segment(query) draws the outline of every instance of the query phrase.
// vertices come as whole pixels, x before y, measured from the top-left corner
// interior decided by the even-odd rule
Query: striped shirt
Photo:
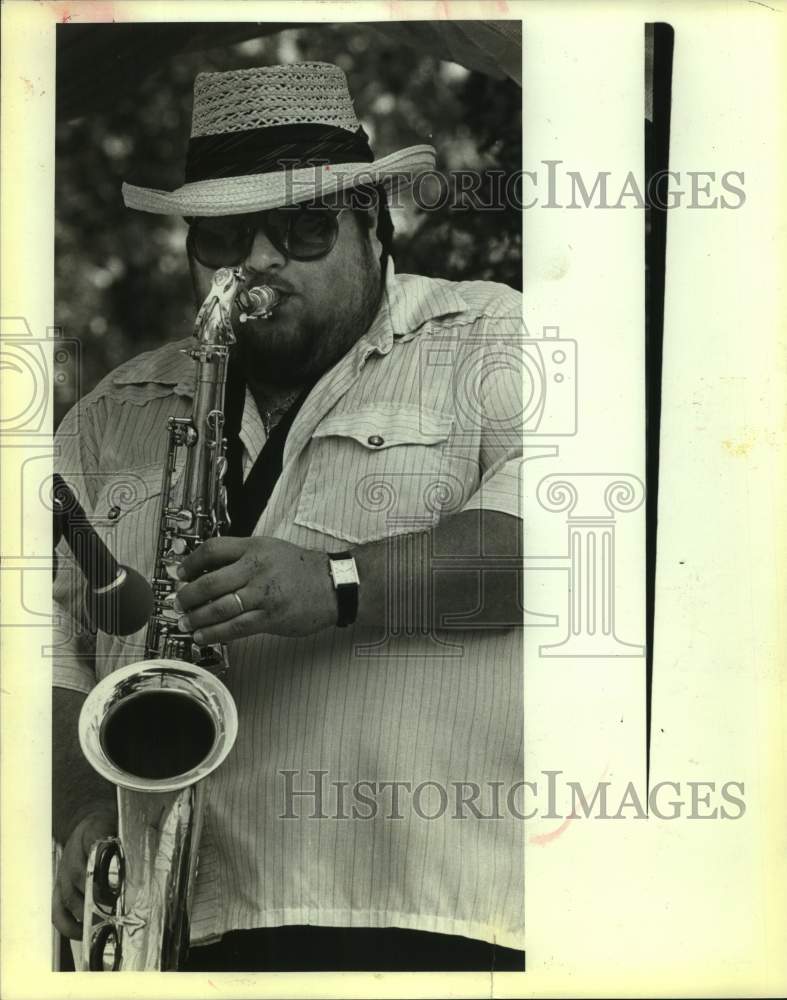
[[[523,823],[507,805],[523,776],[523,676],[521,632],[517,629],[410,633],[400,625],[394,601],[387,629],[335,628],[302,639],[260,635],[230,643],[227,682],[239,709],[239,737],[225,764],[210,778],[192,923],[192,942],[206,942],[227,931],[290,924],[356,927],[397,927],[461,935],[523,949]],[[521,373],[522,297],[505,286],[487,282],[456,283],[393,273],[390,268],[382,303],[369,329],[311,391],[288,435],[280,478],[254,531],[323,552],[403,533],[429,546],[429,528],[452,512],[481,508],[520,516],[522,380]],[[168,416],[190,415],[194,373],[182,340],[136,358],[111,373],[67,415],[57,435],[57,468],[74,488],[116,557],[152,577]],[[85,692],[115,668],[142,658],[144,630],[131,637],[94,636],[79,629],[81,585],[64,552],[54,593],[64,611],[54,674],[55,686]],[[265,429],[249,393],[240,430],[247,472],[265,442]],[[409,589],[402,598],[415,603],[424,597]]]

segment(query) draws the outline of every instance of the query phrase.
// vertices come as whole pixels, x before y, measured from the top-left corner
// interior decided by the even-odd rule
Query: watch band
[[[329,569],[337,598],[338,614],[336,623],[338,627],[347,627],[355,622],[358,610],[359,586],[359,580],[356,563],[351,553],[346,551],[338,553],[328,553]]]

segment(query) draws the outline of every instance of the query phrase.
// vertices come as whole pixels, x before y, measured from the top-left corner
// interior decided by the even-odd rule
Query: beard
[[[250,380],[258,379],[269,385],[284,388],[295,388],[316,380],[339,361],[369,328],[379,305],[381,294],[381,277],[378,263],[370,253],[359,268],[355,294],[341,303],[330,313],[319,313],[314,306],[297,309],[305,300],[298,298],[291,304],[285,300],[281,307],[286,312],[278,317],[275,311],[271,320],[250,320],[236,331],[238,343],[237,347]],[[286,315],[291,308],[294,315]]]

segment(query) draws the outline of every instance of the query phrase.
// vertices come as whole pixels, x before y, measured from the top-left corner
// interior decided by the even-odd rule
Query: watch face
[[[347,559],[334,559],[330,561],[331,570],[335,586],[358,584],[359,580],[354,559],[351,558]]]

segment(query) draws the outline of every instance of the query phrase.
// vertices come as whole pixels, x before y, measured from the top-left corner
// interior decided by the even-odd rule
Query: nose
[[[257,228],[252,246],[244,262],[246,268],[253,271],[262,272],[272,268],[282,268],[286,262],[286,258],[273,244],[261,228]]]

